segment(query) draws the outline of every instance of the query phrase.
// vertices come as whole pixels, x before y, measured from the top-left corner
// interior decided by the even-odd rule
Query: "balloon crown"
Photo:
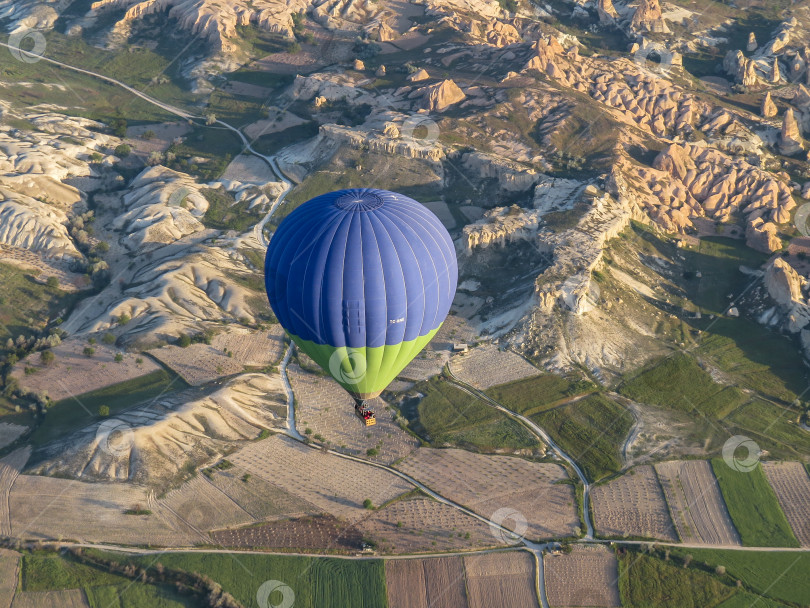
[[[335,199],[334,205],[339,208],[347,211],[364,212],[370,211],[378,208],[382,206],[384,202],[381,196],[367,190],[350,190]]]

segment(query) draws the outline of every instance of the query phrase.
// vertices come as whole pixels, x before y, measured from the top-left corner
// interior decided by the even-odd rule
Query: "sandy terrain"
[[[618,563],[616,557],[609,548],[601,546],[576,546],[570,554],[551,554],[544,557],[546,592],[550,605],[557,607],[621,607],[618,585]]]
[[[803,464],[799,462],[762,462],[763,469],[795,536],[802,546],[810,546],[810,478]]]
[[[128,544],[149,544],[169,546],[188,546],[192,541],[192,537],[174,530],[158,518],[156,514],[145,516],[125,515],[125,511],[137,505],[148,505],[147,488],[131,484],[107,483],[87,483],[66,479],[37,476],[20,475],[14,485],[9,498],[13,536],[29,538],[54,539],[56,536],[90,542],[106,542]]]
[[[0,608],[10,608],[17,584],[18,568],[20,555],[18,553],[4,549],[0,549]]]
[[[71,590],[27,592],[20,592],[15,596],[12,608],[91,608],[82,589],[73,589]]]
[[[639,536],[677,542],[677,536],[671,520],[664,495],[652,466],[644,465],[632,469],[622,476],[607,483],[594,487],[592,491],[592,505],[596,529],[604,536]]]
[[[462,381],[483,390],[495,385],[502,384],[537,375],[542,372],[520,356],[510,351],[500,351],[495,344],[486,344],[463,354],[455,356],[450,360],[451,371]]]
[[[161,369],[159,365],[148,358],[137,354],[124,352],[114,347],[98,343],[91,346],[95,349],[93,356],[89,357],[83,353],[84,348],[90,346],[84,339],[70,339],[52,349],[56,358],[51,364],[46,366],[41,363],[39,353],[33,353],[18,363],[11,374],[17,379],[21,387],[34,392],[46,392],[54,402],[80,395],[157,371]],[[32,374],[24,374],[25,366],[38,370]],[[119,353],[123,355],[123,362],[114,362],[114,356]],[[135,364],[138,357],[143,359],[142,363]]]
[[[335,381],[328,377],[306,372],[296,365],[290,365],[288,369],[290,381],[298,403],[296,413],[300,430],[307,428],[329,441],[332,447],[353,455],[367,458],[367,449],[377,449],[379,454],[368,459],[388,464],[408,455],[418,447],[418,441],[409,435],[393,422],[393,413],[384,408],[384,402],[377,398],[371,404],[377,415],[377,424],[367,431],[355,413],[354,400]]]
[[[498,510],[503,515],[509,510],[517,511],[519,517],[524,518],[527,525],[525,536],[532,539],[561,537],[573,534],[579,523],[575,503],[573,486],[554,482],[568,478],[563,468],[557,464],[536,463],[510,456],[495,456],[475,454],[457,449],[421,448],[398,465],[399,469],[413,476],[430,488],[486,517],[492,517]],[[514,519],[506,518],[501,523],[512,530],[518,525]]]
[[[12,423],[0,422],[0,449],[10,444],[14,441],[24,432],[29,428],[25,426]]]
[[[267,163],[263,160],[255,156],[240,154],[233,159],[220,179],[238,181],[242,183],[254,183],[262,185],[277,179]]]
[[[495,553],[465,556],[464,561],[466,573],[469,608],[522,608],[538,605],[535,584],[535,560],[528,552],[515,551],[506,553]]]
[[[434,551],[452,551],[501,545],[505,544],[500,538],[492,534],[488,525],[452,507],[429,498],[419,498],[400,500],[372,514],[360,524],[365,535],[371,537],[379,543],[379,551],[386,553],[414,553]]]
[[[112,480],[171,485],[183,467],[191,465],[202,465],[231,450],[237,445],[257,438],[263,430],[286,424],[286,399],[280,376],[253,373],[240,375],[222,385],[168,392],[143,404],[94,423],[42,448],[36,472],[46,474],[68,474],[78,478],[106,481]]]
[[[356,521],[367,516],[368,511],[362,507],[364,499],[370,499],[374,505],[379,505],[413,489],[407,482],[387,472],[303,446],[291,439],[277,434],[265,440],[254,442],[229,456],[228,460],[251,473],[283,488],[288,492],[339,518]]]
[[[30,445],[19,449],[0,460],[0,534],[8,536],[12,535],[12,521],[10,511],[10,493],[13,486],[21,471],[24,467],[31,453]]]
[[[740,545],[741,541],[728,513],[710,464],[706,461],[670,461],[655,465],[656,470],[673,516],[675,525],[682,542],[704,543],[719,545]]]

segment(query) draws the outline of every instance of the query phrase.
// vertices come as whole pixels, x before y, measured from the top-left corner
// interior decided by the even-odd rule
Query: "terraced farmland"
[[[544,559],[545,582],[549,605],[556,607],[621,607],[618,584],[618,562],[613,552],[608,547],[592,546],[577,546],[568,554],[549,554]]]
[[[594,487],[591,493],[595,527],[599,534],[611,537],[632,536],[658,539],[677,542],[678,538],[670,516],[665,497],[652,466],[644,465],[634,468],[618,478]]]
[[[772,488],[796,538],[802,546],[810,546],[810,476],[802,463],[796,462],[762,462],[762,468]]]
[[[574,535],[579,525],[573,486],[567,483],[557,483],[569,479],[562,467],[555,464],[530,462],[516,457],[481,455],[455,449],[420,448],[397,467],[416,478],[430,488],[488,518],[500,510],[501,514],[515,510],[527,525],[525,535],[530,538],[550,538]],[[513,519],[505,519],[502,524],[512,528],[517,524]]]
[[[669,505],[681,542],[702,543],[717,545],[741,545],[740,537],[731,520],[710,465],[707,461],[672,461],[656,464],[655,467]]]
[[[535,560],[529,553],[522,551],[513,551],[506,553],[494,553],[465,556],[464,561],[466,573],[469,608],[524,608],[538,605],[535,583]]]

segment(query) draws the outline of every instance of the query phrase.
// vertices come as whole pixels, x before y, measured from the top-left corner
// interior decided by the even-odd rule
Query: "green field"
[[[101,405],[108,405],[111,416],[138,403],[150,400],[165,392],[179,390],[188,386],[183,380],[162,369],[134,379],[113,385],[73,398],[62,400],[49,407],[41,425],[31,434],[31,442],[36,446],[42,445],[98,420],[98,410]]]
[[[781,458],[794,459],[798,456],[806,457],[810,452],[810,434],[795,424],[795,418],[799,415],[797,411],[758,399],[754,399],[728,416],[723,422],[735,426],[743,434],[749,436],[756,441],[760,448],[769,450],[773,456]]]
[[[514,450],[539,447],[539,442],[525,427],[481,400],[461,390],[440,377],[435,377],[416,386],[417,390],[426,396],[414,407],[402,407],[402,413],[409,421],[410,428],[433,446],[455,445],[478,451],[487,452],[503,449]]]
[[[55,555],[26,554],[22,557],[20,574],[22,591],[47,591],[77,589],[83,589],[92,608],[191,608],[194,604],[189,602],[188,598],[182,598],[168,585],[148,585],[134,582],[122,576],[110,574],[89,566],[73,562]]]
[[[507,408],[527,416],[550,409],[566,399],[588,392],[594,391],[596,387],[587,381],[575,381],[553,374],[540,374],[540,375],[492,387],[486,390],[486,394]]]
[[[600,394],[592,394],[574,402],[531,416],[582,468],[589,481],[596,481],[621,469],[622,465],[620,448],[634,422],[632,414],[622,406]]]
[[[697,570],[694,566],[687,569],[673,563],[634,551],[629,551],[619,557],[619,590],[623,608],[714,608],[732,596],[736,590],[728,586],[710,574]]]
[[[724,566],[730,579],[735,580],[740,579],[748,592],[793,605],[805,607],[810,605],[810,552],[767,552],[674,548],[672,554],[682,557],[688,554],[694,555],[694,563],[707,564],[707,569],[712,570],[719,565]],[[760,605],[755,603],[754,608]]]
[[[760,465],[750,471],[737,471],[728,466],[723,459],[718,458],[711,461],[712,466],[730,515],[739,533],[744,546],[765,547],[799,547],[799,543],[794,536],[773,490],[770,486]]]
[[[352,560],[287,556],[228,554],[162,554],[158,560],[166,567],[192,572],[210,577],[245,606],[255,606],[257,591],[264,582],[270,580],[280,581],[290,587],[295,594],[295,608],[384,608],[387,604],[383,560]],[[153,555],[132,560],[136,563],[144,565],[152,564],[157,560]]]
[[[704,336],[697,353],[699,357],[707,359],[718,368],[729,374],[742,386],[769,398],[790,403],[807,388],[808,381],[807,367],[803,364],[801,354],[795,342],[787,337],[770,330],[757,323],[744,319],[716,319]]]
[[[735,387],[728,387],[715,383],[709,373],[702,369],[694,358],[687,354],[678,352],[657,361],[650,367],[633,378],[623,383],[619,388],[620,393],[640,403],[646,403],[688,412],[695,410],[713,418],[722,418],[748,400],[747,396]]]

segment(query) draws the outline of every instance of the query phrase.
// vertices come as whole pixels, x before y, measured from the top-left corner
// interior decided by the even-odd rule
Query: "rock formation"
[[[432,112],[440,112],[448,107],[465,99],[467,95],[457,86],[453,80],[447,79],[439,83],[418,89],[417,95],[421,95],[423,102],[423,107]]]
[[[669,30],[662,16],[662,12],[659,0],[640,0],[632,19],[631,26],[635,31],[645,31],[661,33],[667,33]]]
[[[757,42],[756,37],[754,32],[750,32],[748,37],[747,48],[747,52],[752,52],[757,49]]]
[[[430,78],[429,73],[423,68],[421,68],[411,74],[406,79],[411,82],[420,82],[426,80]]]
[[[540,213],[536,211],[527,211],[515,205],[510,207],[497,207],[486,212],[485,217],[473,224],[466,226],[463,231],[463,236],[465,243],[465,249],[469,256],[477,247],[486,247],[492,244],[498,244],[502,246],[507,242],[518,240],[531,240],[536,238]]]
[[[753,86],[757,84],[758,79],[754,63],[743,55],[742,51],[738,50],[729,50],[724,58],[723,67],[727,74],[734,79],[734,81],[745,86]]]
[[[600,23],[605,24],[612,23],[620,17],[613,4],[612,0],[598,0],[597,5],[597,12],[599,17]]]
[[[783,247],[783,243],[778,236],[776,224],[769,222],[764,222],[760,216],[749,223],[746,229],[746,245],[758,251],[765,253],[772,253],[778,251]]]
[[[781,75],[779,66],[779,62],[777,58],[774,58],[769,75],[769,83],[778,83],[781,79]]]
[[[353,69],[359,71],[365,70],[365,66],[364,62],[360,59],[355,59],[353,65]]]
[[[382,77],[386,75],[386,69],[385,65],[380,65],[376,71],[375,74],[376,77]]]
[[[485,25],[485,37],[488,43],[494,46],[502,47],[522,41],[517,29],[513,25],[496,20],[492,20]]]
[[[776,116],[778,112],[778,110],[775,104],[772,100],[770,91],[768,91],[763,99],[761,104],[761,108],[760,112],[763,117],[770,118]]]
[[[792,155],[804,150],[804,145],[800,129],[795,117],[792,108],[788,108],[785,113],[779,139],[778,147],[780,152],[785,155]]]

